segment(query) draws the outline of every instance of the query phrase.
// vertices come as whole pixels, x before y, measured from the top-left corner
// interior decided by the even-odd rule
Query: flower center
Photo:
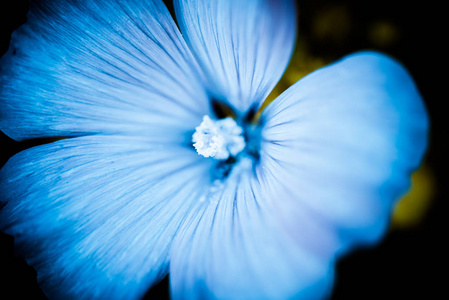
[[[205,115],[201,124],[197,127],[195,132],[192,137],[193,146],[199,154],[205,157],[212,157],[219,160],[226,160],[231,156],[235,156],[245,148],[246,144],[243,135],[243,129],[230,117],[219,120],[212,120],[209,116]]]

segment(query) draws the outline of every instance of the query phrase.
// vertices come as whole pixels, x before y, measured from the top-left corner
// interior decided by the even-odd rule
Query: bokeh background
[[[446,262],[447,247],[445,243],[447,236],[446,200],[448,196],[447,180],[448,130],[446,125],[448,117],[444,105],[448,100],[446,67],[449,53],[443,43],[447,35],[447,24],[442,9],[433,0],[414,5],[410,2],[389,0],[342,1],[320,0],[298,1],[299,21],[299,32],[295,52],[286,73],[268,99],[272,99],[303,76],[354,51],[371,49],[384,52],[394,57],[405,65],[414,78],[423,96],[430,115],[431,123],[430,146],[422,168],[413,175],[412,190],[397,204],[390,229],[381,243],[373,248],[356,250],[339,261],[336,272],[336,280],[331,299],[429,299],[437,299],[446,294],[445,286],[446,280],[443,266]],[[0,299],[47,299],[36,284],[36,272],[21,259],[13,255],[13,237],[1,234],[0,239]],[[26,21],[27,0],[16,0],[0,2],[0,54],[5,53],[8,47],[11,32]],[[0,167],[11,156],[24,149],[44,142],[39,140],[17,143],[0,132]],[[146,299],[168,299],[168,277],[147,293]]]

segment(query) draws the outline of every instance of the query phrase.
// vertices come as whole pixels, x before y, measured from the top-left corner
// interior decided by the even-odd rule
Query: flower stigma
[[[199,155],[206,157],[212,157],[218,160],[225,160],[234,155],[234,157],[244,149],[246,145],[243,135],[243,129],[230,117],[218,120],[213,120],[207,115],[205,115],[201,124],[196,129],[196,130],[192,136],[193,145]]]

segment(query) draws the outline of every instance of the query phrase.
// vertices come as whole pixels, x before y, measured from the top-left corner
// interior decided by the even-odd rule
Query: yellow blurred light
[[[397,229],[415,227],[421,223],[431,205],[435,189],[434,178],[430,169],[424,163],[420,169],[413,173],[411,187],[408,193],[401,198],[395,207],[392,220],[391,227],[394,229],[399,228]]]
[[[371,43],[372,43],[376,46],[385,48],[392,45],[396,41],[399,36],[399,30],[394,24],[386,20],[382,20],[372,23],[368,30],[368,37]]]
[[[348,11],[346,6],[342,5],[331,5],[333,6],[324,7],[317,14],[313,19],[312,30],[313,37],[322,40],[338,42],[343,42],[350,32],[352,24],[351,17]]]

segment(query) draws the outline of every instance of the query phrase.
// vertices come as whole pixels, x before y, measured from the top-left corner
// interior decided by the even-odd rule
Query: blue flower
[[[12,157],[0,172],[0,193],[4,206],[0,213],[0,228],[15,237],[16,249],[37,271],[41,287],[51,299],[136,299],[169,272],[173,299],[251,299],[322,298],[328,295],[332,285],[335,260],[354,246],[376,242],[385,231],[394,202],[409,186],[411,172],[418,167],[426,147],[428,120],[420,94],[407,71],[393,59],[377,52],[365,52],[353,54],[300,80],[269,105],[258,118],[256,113],[286,68],[294,45],[296,22],[294,1],[246,0],[174,0],[174,6],[181,33],[161,1],[47,0],[32,4],[27,23],[14,33],[9,51],[1,60],[0,129],[17,141],[40,137],[61,137],[57,141],[28,149]]]

